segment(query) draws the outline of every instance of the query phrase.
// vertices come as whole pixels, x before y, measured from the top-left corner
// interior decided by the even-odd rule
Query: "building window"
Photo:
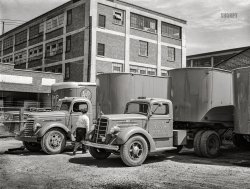
[[[61,14],[53,18],[46,21],[46,31],[49,32],[59,28],[63,26],[64,22],[64,14]]]
[[[104,15],[100,15],[99,13],[99,19],[98,26],[104,28],[105,28],[106,18],[106,16]]]
[[[46,44],[46,57],[53,56],[58,55],[56,54],[61,54],[63,51],[63,40],[61,39],[54,41]]]
[[[124,12],[115,10],[113,13],[113,24],[122,25],[123,25],[123,13]]]
[[[123,65],[118,63],[113,63],[112,66],[112,72],[114,73],[118,73],[123,72]]]
[[[8,38],[3,40],[3,48],[4,50],[9,48],[13,47],[13,36],[12,36],[8,37]]]
[[[42,59],[43,55],[43,46],[41,45],[42,46],[38,46],[33,48],[29,50],[29,61],[38,60],[38,59]]]
[[[29,28],[29,39],[32,39],[42,35],[44,31],[44,24],[42,23],[35,25]]]
[[[3,58],[3,63],[13,63],[13,59],[12,55],[8,56]]]
[[[71,36],[67,36],[66,39],[66,52],[72,51],[71,50]]]
[[[157,20],[146,17],[132,13],[131,14],[131,28],[134,28],[149,32],[156,33],[157,31]]]
[[[67,25],[71,25],[72,23],[72,10],[73,9],[67,11]]]
[[[139,55],[142,56],[148,56],[148,42],[143,41],[139,41],[140,45],[139,46]]]
[[[181,39],[181,27],[174,25],[168,23],[162,22],[162,35],[168,37],[174,38],[177,39]]]
[[[167,58],[168,61],[175,61],[175,48],[172,47],[168,47]]]
[[[25,30],[15,35],[15,45],[17,45],[23,43],[27,41],[27,30]]]
[[[168,71],[166,70],[161,70],[161,76],[163,77],[167,77],[168,75]]]
[[[70,63],[66,63],[68,64],[65,64],[65,79],[70,79]]]
[[[23,51],[19,53],[16,53],[14,57],[15,57],[14,61],[15,65],[20,65],[18,64],[26,63],[27,59],[27,55],[26,51]]]
[[[156,74],[156,69],[152,68],[147,68],[147,74],[150,75],[155,76]]]
[[[97,55],[100,56],[105,56],[105,44],[98,43]]]
[[[155,68],[151,68],[138,66],[130,66],[130,73],[135,73],[143,75],[151,75],[155,76],[156,74],[156,70]]]
[[[62,73],[62,65],[56,65],[58,66],[47,67],[45,68],[45,72],[49,72],[58,73]]]

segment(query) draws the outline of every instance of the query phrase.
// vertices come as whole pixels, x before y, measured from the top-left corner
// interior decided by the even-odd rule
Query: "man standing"
[[[84,141],[89,130],[89,119],[87,115],[87,109],[85,108],[86,109],[81,109],[82,115],[79,116],[77,121],[76,124],[76,131],[75,129],[76,136],[76,140],[74,148],[73,155],[75,155],[77,150],[80,145],[82,145],[82,152],[85,153],[86,153],[86,149],[85,144],[84,146],[81,142],[83,139]]]

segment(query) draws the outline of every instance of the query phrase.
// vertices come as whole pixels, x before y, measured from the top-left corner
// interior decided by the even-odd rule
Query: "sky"
[[[187,55],[195,54],[214,51],[247,46],[250,46],[250,0],[218,0],[214,1],[202,0],[126,0],[128,2],[172,16],[182,19],[187,21],[186,30],[186,39]],[[69,0],[0,0],[0,22],[3,19],[20,20],[16,22],[9,22],[5,24],[5,32],[17,26],[17,24],[23,23],[23,21],[27,21],[44,13],[68,1]],[[2,23],[0,23],[0,31],[2,31]],[[225,18],[225,16],[229,16],[229,18]]]

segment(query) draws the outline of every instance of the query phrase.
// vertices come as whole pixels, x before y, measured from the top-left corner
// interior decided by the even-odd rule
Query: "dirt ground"
[[[137,189],[152,188],[228,188],[250,188],[250,152],[240,151],[230,146],[222,150],[222,155],[218,158],[214,159],[198,158],[189,150],[182,150],[180,154],[176,154],[172,152],[166,152],[159,154],[150,155],[142,166],[138,167],[126,167],[118,156],[113,156],[103,161],[98,161],[92,158],[89,153],[83,155],[79,150],[75,157],[70,150],[58,155],[47,155],[42,152],[38,153],[33,153],[21,150],[10,153],[3,153],[10,148],[15,148],[20,147],[22,143],[11,138],[0,139],[0,188],[80,188],[85,188],[124,189],[133,188]]]

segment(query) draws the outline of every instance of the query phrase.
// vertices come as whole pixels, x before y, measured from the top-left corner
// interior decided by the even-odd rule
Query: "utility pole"
[[[4,33],[4,26],[5,22],[3,20],[2,22],[2,36]]]

